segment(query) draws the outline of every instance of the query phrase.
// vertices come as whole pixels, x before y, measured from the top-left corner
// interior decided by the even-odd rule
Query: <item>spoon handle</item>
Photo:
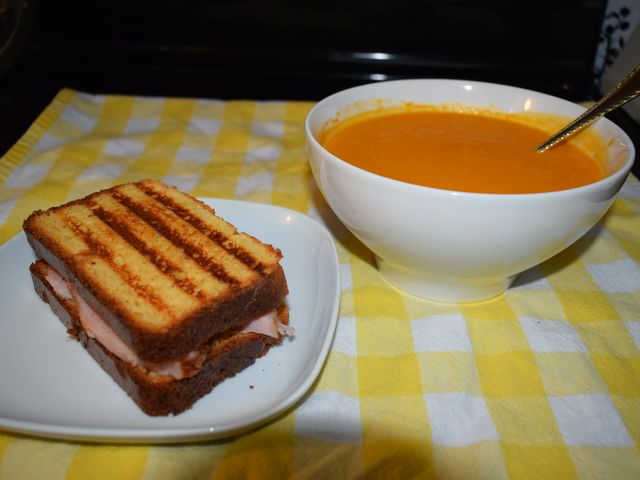
[[[537,148],[537,152],[543,152],[548,149],[591,124],[607,113],[621,106],[640,95],[640,65],[637,65],[617,86],[581,115]]]

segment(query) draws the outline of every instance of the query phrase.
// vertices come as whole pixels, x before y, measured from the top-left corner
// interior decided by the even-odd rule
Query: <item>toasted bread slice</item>
[[[81,343],[94,359],[133,400],[148,415],[156,416],[181,413],[191,407],[197,400],[211,391],[217,384],[245,369],[266,353],[272,345],[281,343],[283,337],[277,338],[252,332],[222,334],[208,341],[200,350],[206,352],[206,356],[197,374],[176,380],[169,376],[159,375],[150,372],[141,367],[131,365],[117,358],[84,330],[78,316],[78,308],[74,301],[59,295],[47,279],[47,264],[42,261],[37,261],[29,267],[36,292],[49,305],[65,326],[69,334]],[[284,324],[288,324],[288,310],[283,303],[278,309],[279,320]]]
[[[288,292],[284,273],[280,265],[281,251],[241,232],[215,214],[211,208],[190,196],[158,181],[145,180],[114,187],[45,211],[36,211],[23,223],[27,238],[36,253],[71,283],[89,306],[99,314],[129,347],[145,360],[158,362],[180,357],[213,336],[239,325],[280,305]]]

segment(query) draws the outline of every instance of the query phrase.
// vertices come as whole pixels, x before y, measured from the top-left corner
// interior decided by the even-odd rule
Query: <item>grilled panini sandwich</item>
[[[190,196],[158,181],[146,180],[117,186],[49,210],[34,212],[24,223],[25,233],[38,259],[30,268],[36,291],[94,358],[148,415],[176,414],[184,411],[221,381],[246,368],[286,335],[292,335],[285,299],[288,292],[279,250],[237,230],[215,214],[212,209]]]

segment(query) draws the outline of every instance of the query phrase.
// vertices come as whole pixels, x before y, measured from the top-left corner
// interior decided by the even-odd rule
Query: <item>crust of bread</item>
[[[201,202],[160,182],[148,180],[110,188],[44,212],[34,212],[24,223],[24,230],[35,253],[71,282],[86,302],[99,313],[124,342],[143,360],[158,363],[181,357],[215,335],[246,322],[253,317],[266,313],[281,304],[288,291],[285,275],[279,263],[280,251],[249,236],[236,231],[235,227],[216,216],[214,211]],[[163,256],[141,243],[159,236],[174,240],[171,232],[162,229],[181,222],[186,235],[175,234],[180,241],[192,232],[213,248],[221,248],[222,255],[242,264],[237,270],[228,270],[229,278],[210,275],[206,282],[191,282],[191,287],[178,286],[194,269],[166,266],[176,255]],[[117,232],[117,222],[122,220],[114,211],[125,208],[113,199],[127,203],[130,215],[138,216],[141,231],[136,239],[126,239],[128,231]],[[85,207],[87,225],[84,231],[74,231],[77,215],[71,222],[65,215],[76,207]],[[190,289],[194,284],[198,289],[208,281],[221,284],[219,293],[208,296],[199,291],[194,293]],[[60,229],[43,225],[42,219],[48,216],[60,217]],[[112,241],[105,240],[91,228],[92,222],[113,236]],[[114,245],[123,250],[124,265],[108,250]],[[149,321],[142,321],[142,315],[132,314],[131,305],[136,305],[144,311]],[[195,259],[211,254],[199,247],[195,252]],[[116,210],[105,213],[103,206],[111,202]],[[144,217],[157,209],[160,220],[155,224],[156,217]],[[109,224],[97,219],[101,214],[109,217]],[[145,267],[149,273],[139,280],[139,272]],[[105,264],[104,271],[96,270],[95,262]],[[126,270],[134,269],[133,278],[126,278]],[[119,281],[125,290],[121,292],[113,285]],[[146,282],[163,282],[163,289]],[[173,251],[184,254],[184,246]],[[122,225],[132,225],[136,222],[122,221]],[[111,281],[107,281],[107,272],[112,274]],[[176,305],[183,309],[174,313]],[[150,235],[145,229],[155,232]]]
[[[251,365],[274,345],[281,343],[282,337],[278,339],[255,333],[243,333],[231,335],[223,335],[210,341],[210,352],[200,371],[193,376],[177,380],[170,377],[153,374],[140,367],[135,367],[114,356],[97,341],[87,335],[80,323],[75,302],[67,300],[57,295],[46,278],[46,264],[40,260],[29,266],[35,290],[42,300],[48,303],[72,337],[79,341],[94,359],[147,415],[154,416],[161,416],[180,413],[190,408],[199,399],[208,393],[223,380],[233,376]],[[288,310],[283,303],[278,309],[281,323],[288,323]]]

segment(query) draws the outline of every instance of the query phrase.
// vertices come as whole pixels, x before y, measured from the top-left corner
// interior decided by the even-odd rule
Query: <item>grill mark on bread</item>
[[[220,246],[247,266],[253,269],[262,275],[267,272],[267,266],[249,252],[241,248],[234,245],[226,235],[216,230],[212,230],[207,223],[192,215],[190,211],[177,203],[167,196],[147,186],[138,182],[137,187],[180,217]]]
[[[265,265],[259,261],[254,258],[250,253],[243,249],[239,247],[235,247],[231,245],[220,243],[229,253],[233,255],[240,260],[240,261],[260,274],[263,275],[267,273],[267,269]],[[212,232],[207,236],[216,242],[214,233],[219,233],[217,232]],[[220,237],[224,237],[221,234]]]
[[[186,293],[196,298],[201,299],[208,297],[199,287],[187,278],[179,278],[175,275],[182,273],[181,268],[173,263],[159,252],[148,246],[133,234],[126,224],[122,223],[118,217],[108,212],[103,208],[92,202],[90,207],[95,214],[99,218],[119,235],[124,240],[143,255],[163,273],[172,280],[173,283]]]
[[[119,265],[114,261],[113,254],[105,244],[95,239],[88,229],[82,227],[80,223],[73,220],[63,210],[57,213],[62,216],[63,221],[76,232],[89,248],[87,253],[78,257],[98,256],[105,260],[111,268],[119,274],[121,278],[141,296],[160,311],[168,313],[171,311],[162,299],[158,296],[154,290],[140,283],[139,277],[129,270],[126,265]]]
[[[130,210],[143,220],[177,247],[180,248],[198,264],[218,279],[232,287],[237,285],[241,282],[232,276],[219,264],[202,253],[199,248],[192,246],[179,235],[176,235],[165,221],[155,215],[144,207],[120,192],[114,191],[113,198]]]

